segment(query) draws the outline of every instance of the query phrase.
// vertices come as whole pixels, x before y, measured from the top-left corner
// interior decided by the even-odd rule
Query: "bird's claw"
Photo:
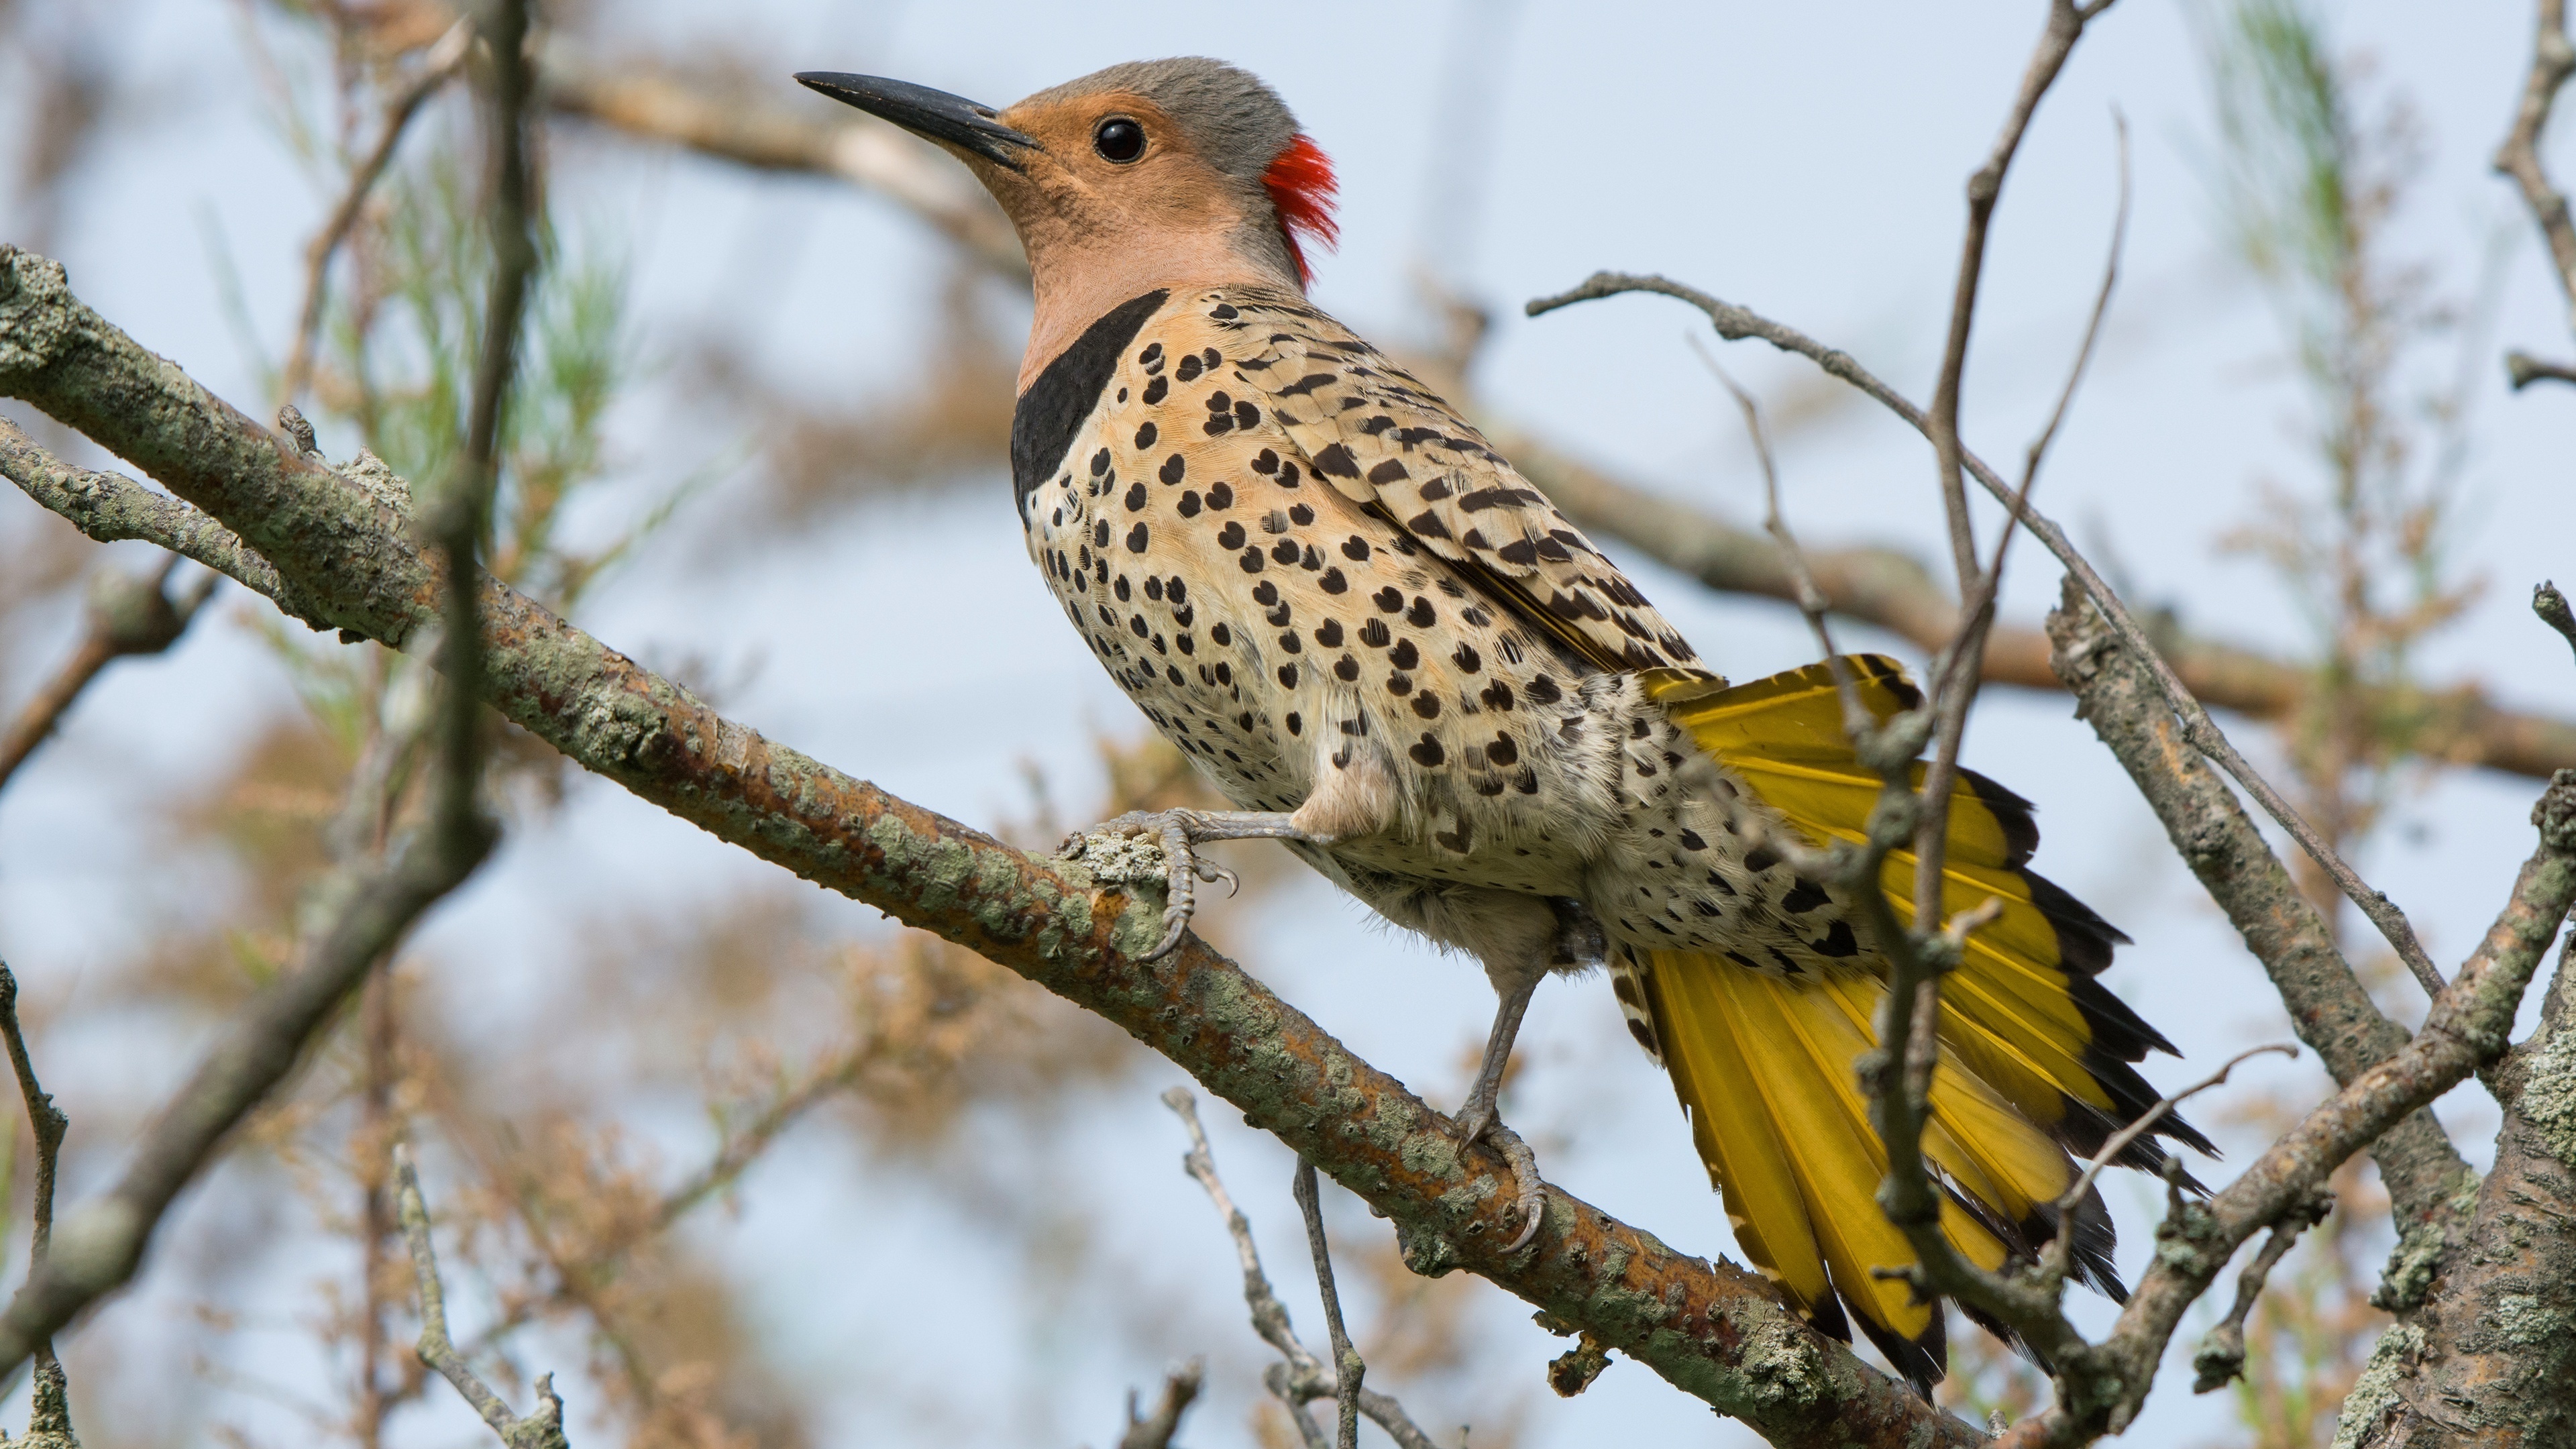
[[[1240,879],[1234,871],[1197,853],[1186,811],[1132,812],[1069,836],[1060,853],[1069,855],[1078,852],[1088,836],[1104,833],[1155,836],[1163,852],[1166,890],[1165,929],[1156,946],[1139,959],[1150,961],[1162,959],[1176,949],[1195,912],[1195,882],[1226,883],[1230,896],[1240,892]]]
[[[1517,1208],[1523,1224],[1520,1233],[1503,1249],[1506,1254],[1519,1252],[1533,1241],[1545,1217],[1546,1200],[1534,1153],[1517,1133],[1501,1122],[1489,1104],[1471,1103],[1458,1118],[1460,1130],[1469,1141],[1484,1141],[1502,1155],[1513,1176]]]

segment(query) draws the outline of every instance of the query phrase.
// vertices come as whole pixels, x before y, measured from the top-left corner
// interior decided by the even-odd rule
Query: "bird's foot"
[[[1471,1100],[1456,1119],[1462,1134],[1470,1141],[1483,1141],[1502,1154],[1514,1178],[1517,1205],[1523,1225],[1517,1237],[1503,1251],[1516,1254],[1534,1239],[1544,1219],[1546,1200],[1533,1152],[1518,1134],[1500,1121],[1490,1100]]]
[[[1088,860],[1097,878],[1105,880],[1162,879],[1166,884],[1165,930],[1158,944],[1140,959],[1159,960],[1176,948],[1195,911],[1195,882],[1225,883],[1230,894],[1239,889],[1239,877],[1227,867],[1199,856],[1194,846],[1201,840],[1228,837],[1205,830],[1197,812],[1181,810],[1131,812],[1068,836],[1058,854]],[[1132,841],[1159,847],[1160,862],[1143,858],[1148,852],[1117,848]]]

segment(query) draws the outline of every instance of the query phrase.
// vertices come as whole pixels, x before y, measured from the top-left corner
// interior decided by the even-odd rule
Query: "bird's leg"
[[[1214,840],[1269,839],[1324,844],[1330,840],[1300,827],[1290,813],[1173,809],[1131,812],[1068,836],[1060,853],[1073,854],[1085,836],[1097,833],[1152,835],[1158,839],[1166,860],[1167,901],[1164,933],[1157,946],[1142,959],[1153,960],[1168,955],[1177,945],[1195,910],[1194,881],[1225,882],[1232,893],[1240,884],[1232,870],[1197,855],[1196,846]]]
[[[1485,1140],[1503,1155],[1513,1174],[1523,1228],[1505,1252],[1515,1252],[1532,1241],[1544,1216],[1545,1201],[1533,1151],[1497,1115],[1498,1095],[1519,1030],[1534,991],[1546,972],[1543,966],[1496,982],[1500,998],[1477,1079],[1457,1119],[1461,1133],[1471,1141]]]

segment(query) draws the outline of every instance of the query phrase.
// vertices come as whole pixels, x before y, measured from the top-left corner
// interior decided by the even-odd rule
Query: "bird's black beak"
[[[874,76],[824,72],[797,72],[793,79],[815,91],[879,117],[929,139],[960,147],[1014,171],[1022,170],[1017,153],[1037,146],[1033,138],[997,123],[994,109],[926,86]]]

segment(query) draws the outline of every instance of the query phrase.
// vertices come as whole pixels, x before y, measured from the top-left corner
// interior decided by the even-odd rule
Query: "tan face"
[[[1031,254],[1033,266],[1057,271],[1058,252],[1070,252],[1089,262],[1105,251],[1138,248],[1170,250],[1183,241],[1221,241],[1245,223],[1242,209],[1219,174],[1189,148],[1178,125],[1153,102],[1132,92],[1112,91],[1066,101],[1012,106],[995,118],[1039,144],[1018,154],[1018,172],[973,153],[959,153],[1011,216]]]

